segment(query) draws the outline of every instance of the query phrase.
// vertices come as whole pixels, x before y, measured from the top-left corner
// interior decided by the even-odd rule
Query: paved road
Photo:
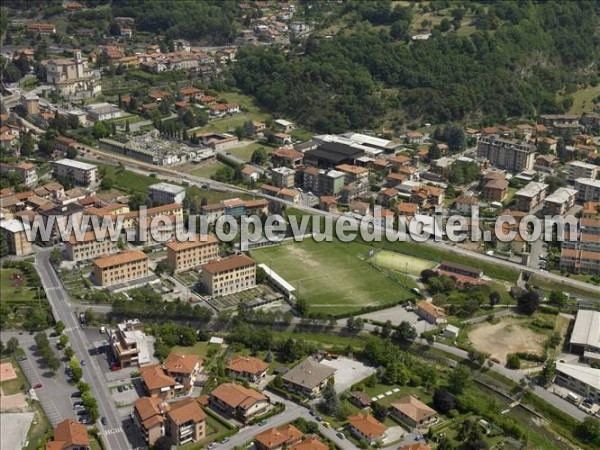
[[[68,301],[68,295],[56,273],[50,263],[50,255],[51,249],[46,249],[39,252],[36,257],[36,268],[56,319],[62,321],[65,325],[71,346],[79,359],[85,359],[86,364],[83,368],[83,379],[90,384],[92,393],[97,400],[100,417],[107,417],[108,425],[98,425],[109,449],[127,449],[132,448],[123,432],[121,419],[113,402],[106,384],[102,378],[101,371],[95,359],[89,356],[87,339],[76,318],[72,307]]]

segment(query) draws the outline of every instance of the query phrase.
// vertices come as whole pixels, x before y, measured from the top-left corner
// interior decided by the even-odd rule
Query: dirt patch
[[[536,353],[541,354],[543,350],[543,344],[547,337],[521,325],[517,319],[513,318],[506,318],[496,324],[484,323],[478,326],[469,333],[469,338],[476,349],[490,354],[490,357],[496,359],[505,365],[507,355],[511,353],[522,352]]]
[[[289,253],[300,261],[302,265],[311,268],[315,268],[320,267],[319,262],[312,260],[312,254],[304,249],[299,247],[300,246],[289,245],[287,249]]]
[[[9,361],[8,363],[4,363],[0,364],[0,382],[2,382],[16,379],[17,375],[11,363]]]
[[[24,412],[29,410],[29,406],[26,400],[26,396],[22,393],[7,396],[4,395],[0,396],[0,411],[5,412],[10,411],[15,412],[19,411]]]

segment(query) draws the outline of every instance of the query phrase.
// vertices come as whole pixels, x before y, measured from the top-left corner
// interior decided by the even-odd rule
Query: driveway
[[[323,364],[336,369],[334,376],[335,385],[335,389],[338,394],[348,389],[353,385],[368,377],[377,370],[351,358],[339,357],[340,358],[330,360],[324,359],[320,362]]]

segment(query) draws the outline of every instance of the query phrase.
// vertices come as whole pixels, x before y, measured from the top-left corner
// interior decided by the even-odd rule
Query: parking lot
[[[410,323],[416,330],[419,334],[425,331],[428,331],[435,328],[435,326],[422,319],[413,311],[408,311],[402,306],[398,305],[390,308],[365,314],[360,316],[361,318],[384,323],[389,319],[394,326],[398,326],[401,322],[406,321]]]
[[[338,357],[340,358],[330,360],[324,359],[320,362],[323,364],[336,369],[336,371],[334,375],[335,387],[336,392],[341,393],[360,381],[366,378],[375,372],[375,368],[367,366],[360,362],[355,360],[343,357]]]

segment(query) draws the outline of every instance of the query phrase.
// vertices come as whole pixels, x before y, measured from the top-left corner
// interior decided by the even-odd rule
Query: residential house
[[[160,364],[147,365],[149,366],[140,367],[139,371],[145,391],[151,397],[158,397],[162,399],[170,399],[183,392],[184,386],[176,381],[173,377],[167,375],[164,371]]]
[[[459,214],[466,215],[471,214],[472,209],[478,205],[478,201],[476,197],[473,196],[461,195],[456,200],[454,205]]]
[[[178,384],[183,385],[185,391],[189,392],[191,388],[195,385],[198,376],[202,369],[203,360],[196,355],[190,354],[180,354],[171,352],[163,363],[162,368],[166,375],[173,378]]]
[[[423,300],[417,304],[416,313],[421,317],[430,323],[436,325],[446,322],[446,316],[444,313],[443,308],[438,307],[431,302],[427,300]]]
[[[102,238],[92,230],[84,233],[79,237],[74,232],[69,239],[65,242],[65,246],[67,257],[70,261],[76,262],[99,258],[110,254],[119,253],[118,241],[111,239],[107,232]]]
[[[166,435],[171,438],[171,444],[178,447],[190,442],[197,442],[206,438],[206,421],[207,415],[201,407],[197,399],[191,398],[187,398],[182,400],[169,404],[170,409],[166,414]]]
[[[54,439],[45,443],[45,450],[90,450],[91,447],[87,429],[85,425],[77,423],[72,419],[66,419],[58,424],[54,429]]]
[[[288,121],[283,119],[278,119],[274,121],[274,126],[280,131],[284,133],[288,133],[292,131],[295,127],[294,123]]]
[[[309,436],[300,442],[289,447],[289,450],[329,450],[329,446],[322,442],[318,437],[314,436]]]
[[[27,27],[27,32],[31,33],[43,35],[50,35],[56,33],[56,28],[54,24],[50,23],[30,23]]]
[[[349,212],[355,214],[359,215],[364,216],[371,214],[371,206],[369,203],[357,201],[351,201],[349,204]]]
[[[272,184],[277,187],[282,188],[293,188],[295,183],[295,176],[296,172],[292,169],[287,167],[278,167],[271,169],[271,176]]]
[[[410,131],[405,134],[405,140],[410,144],[422,144],[425,140],[425,135],[422,133],[418,131]]]
[[[246,422],[253,417],[266,411],[269,406],[269,398],[256,391],[235,383],[223,383],[216,388],[211,392],[209,401],[215,407],[219,409],[231,417],[234,417],[243,422]]]
[[[165,182],[154,184],[149,186],[149,195],[155,206],[174,203],[182,203],[185,198],[186,192],[185,187]]]
[[[347,418],[349,426],[349,428],[352,434],[359,440],[365,440],[368,444],[372,444],[385,438],[386,436],[387,427],[369,414],[358,413]]]
[[[428,428],[432,423],[438,412],[411,395],[401,398],[393,403],[390,408],[390,413],[408,427],[410,431],[417,430],[422,430]]]
[[[335,373],[336,369],[330,367],[319,363],[311,358],[307,358],[284,374],[282,378],[284,389],[306,397],[312,398],[320,396],[322,390]]]
[[[197,235],[194,239],[187,241],[174,241],[167,243],[167,262],[172,267],[175,272],[185,271],[191,268],[196,267],[218,258],[219,247],[217,239],[210,235]]]
[[[292,148],[288,147],[281,147],[274,151],[271,155],[271,160],[274,166],[277,167],[283,166],[290,167],[294,167],[302,164],[304,154]]]
[[[579,178],[575,180],[574,188],[578,191],[578,200],[586,202],[600,202],[600,180],[596,180],[585,178]]]
[[[186,101],[191,102],[194,100],[198,100],[204,96],[204,95],[203,91],[197,88],[193,87],[187,87],[189,88],[184,88],[179,90],[178,93],[181,98]]]
[[[277,145],[282,146],[292,144],[292,140],[291,136],[285,133],[276,133],[272,135],[273,142]]]
[[[269,364],[257,358],[243,355],[236,355],[229,360],[226,366],[227,371],[230,377],[237,378],[242,378],[254,383],[257,383],[261,381],[265,378]]]
[[[482,178],[482,186],[481,195],[482,199],[492,202],[501,202],[506,196],[508,189],[509,183],[504,173],[500,172],[489,172]]]
[[[143,325],[139,320],[135,319],[118,324],[116,328],[109,330],[110,344],[113,356],[117,363],[118,367],[136,367],[150,363],[153,351],[149,342],[143,330]]]
[[[32,244],[27,237],[28,230],[30,230],[30,226],[21,220],[15,219],[9,219],[5,220],[0,220],[0,232],[4,237],[8,247],[9,254],[20,256],[29,254],[33,251]]]
[[[89,186],[98,182],[98,168],[96,165],[73,160],[65,158],[54,162],[54,175],[57,177],[64,177],[70,180],[75,184],[85,186]]]
[[[254,436],[254,442],[256,450],[282,450],[300,442],[305,434],[291,424],[287,424],[280,427],[268,429]]]
[[[562,187],[558,189],[553,193],[544,199],[544,214],[553,216],[557,215],[561,216],[567,213],[575,204],[578,190]]]
[[[260,172],[256,169],[250,166],[245,166],[241,171],[242,177],[244,181],[250,183],[258,181],[260,177]]]
[[[573,181],[579,178],[596,179],[598,171],[598,165],[586,163],[582,161],[571,161],[567,163],[565,168],[568,176],[567,179]]]
[[[363,392],[359,391],[354,391],[350,393],[349,400],[351,402],[357,406],[362,409],[370,406],[373,400],[369,395]]]

